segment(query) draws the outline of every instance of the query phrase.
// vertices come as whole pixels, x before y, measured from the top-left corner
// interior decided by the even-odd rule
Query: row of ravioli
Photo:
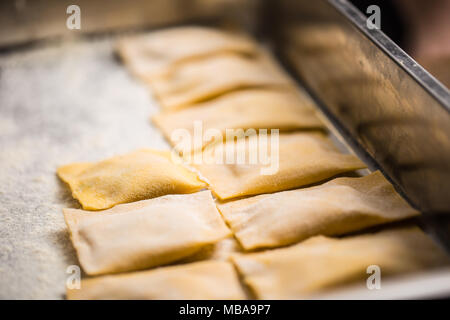
[[[174,147],[177,141],[172,140],[174,130],[183,129],[194,135],[194,122],[201,121],[204,127],[224,132],[228,129],[279,129],[278,170],[270,175],[261,174],[261,164],[226,164],[206,160],[215,156],[215,149],[230,144],[249,153],[258,134],[231,141],[202,140],[200,145],[183,147],[183,152],[202,153],[203,162],[187,164],[172,152],[144,149],[94,163],[75,163],[60,167],[57,172],[84,209],[62,209],[81,267],[89,277],[82,280],[81,289],[67,289],[68,299],[295,299],[308,297],[324,290],[365,279],[367,265],[379,265],[386,275],[448,265],[449,259],[420,229],[412,225],[349,236],[348,234],[374,226],[410,218],[420,214],[404,201],[379,171],[360,177],[353,172],[366,167],[355,155],[341,153],[329,139],[309,97],[295,85],[267,52],[247,36],[203,27],[183,27],[154,32],[120,40],[118,52],[131,72],[151,88],[161,106],[161,112],[152,119]],[[349,172],[347,177],[335,177]]]

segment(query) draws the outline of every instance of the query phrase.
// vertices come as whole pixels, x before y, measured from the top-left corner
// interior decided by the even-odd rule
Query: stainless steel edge
[[[346,0],[327,0],[361,30],[364,34],[382,50],[403,68],[419,83],[427,90],[450,112],[450,91],[433,76],[388,37],[379,29],[369,29],[366,25],[366,16],[353,6]]]
[[[448,90],[378,29],[368,30],[364,16],[346,0],[320,0],[316,1],[296,0],[282,0],[270,5],[269,10],[274,18],[271,22],[273,46],[279,57],[293,74],[310,92],[324,112],[353,147],[372,166],[380,169],[408,201],[422,212],[425,225],[446,247],[450,248],[450,98]]]

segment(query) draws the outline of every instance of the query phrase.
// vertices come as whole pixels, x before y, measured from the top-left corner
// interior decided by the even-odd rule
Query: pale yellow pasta
[[[118,275],[105,276],[82,280],[80,289],[67,289],[67,298],[73,300],[109,299],[113,300],[136,299],[180,300],[195,299],[245,299],[246,295],[242,289],[233,265],[228,262],[220,261],[207,261],[180,265]]]
[[[151,87],[164,110],[176,110],[184,108],[201,101],[209,99],[233,90],[246,88],[259,87],[271,87],[269,86],[282,87],[292,85],[292,81],[268,54],[262,51],[255,57],[248,57],[231,53],[213,55],[176,66],[169,72],[156,77],[151,82]]]
[[[351,178],[337,178],[319,186],[256,196],[219,205],[219,209],[233,232],[244,248],[248,250],[264,247],[276,247],[294,243],[315,235],[338,235],[362,229],[367,227],[408,218],[418,215],[418,211],[409,206],[407,202],[401,197],[378,170],[368,176]]]
[[[119,205],[107,210],[94,213],[76,209],[63,209],[65,219],[71,235],[71,239],[76,250],[81,265],[87,274],[94,275],[135,270],[158,266],[176,261],[191,255],[206,245],[211,244],[230,236],[230,231],[225,224],[217,210],[210,191],[202,191],[197,193],[182,195],[169,195],[147,200],[126,204]]]
[[[144,80],[149,81],[156,75],[168,72],[171,68],[180,63],[214,54],[226,52],[234,52],[249,55],[254,54],[257,50],[257,46],[250,38],[240,34],[235,34],[217,29],[197,26],[179,27],[151,32],[147,34],[128,37],[119,41],[117,47],[118,52],[126,64],[133,74]]]
[[[261,149],[264,155],[264,144],[260,141],[261,136],[256,135],[223,144],[217,144],[206,148],[204,152],[191,158],[192,164],[210,184],[210,188],[219,199],[224,200],[249,195],[280,191],[315,183],[342,173],[366,167],[355,155],[340,153],[324,133],[296,132],[298,133],[279,134],[279,140],[275,137],[267,136],[267,157],[261,155]],[[239,155],[246,155],[240,159]]]
[[[324,127],[316,114],[312,100],[307,96],[305,92],[292,89],[277,90],[263,89],[238,90],[209,101],[193,105],[189,108],[175,112],[163,112],[156,115],[152,118],[154,122],[163,132],[166,137],[173,146],[182,145],[176,148],[185,151],[196,150],[191,138],[184,142],[177,141],[177,131],[186,130],[193,138],[196,128],[200,128],[207,137],[207,131],[225,133],[227,129],[277,129],[284,131],[299,129],[314,129]],[[208,141],[201,141],[200,149],[207,144],[214,141],[211,137]]]
[[[172,153],[168,151],[159,151],[147,149],[143,149],[128,154],[117,156],[95,163],[76,163],[63,166],[57,169],[58,176],[70,186],[73,197],[79,200],[84,209],[91,210],[100,210],[109,208],[117,204],[152,198],[168,194],[196,192],[206,187],[205,183],[199,180],[196,174],[184,167],[172,161]]]
[[[204,247],[194,254],[184,259],[179,261],[180,263],[195,262],[205,260],[215,260],[228,261],[230,257],[234,254],[243,252],[243,249],[236,239],[232,236],[231,236],[212,244]]]
[[[401,274],[448,265],[450,261],[446,253],[418,228],[414,227],[383,231],[373,234],[367,234],[339,239],[317,236],[306,241],[290,247],[262,252],[242,255],[237,255],[232,258],[245,282],[260,299],[300,299],[327,289],[349,284],[366,284],[368,267],[374,265],[380,268],[384,280],[388,275]]]

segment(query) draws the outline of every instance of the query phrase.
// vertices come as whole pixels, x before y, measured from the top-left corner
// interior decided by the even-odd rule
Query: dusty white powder
[[[61,209],[65,207],[78,207],[77,202],[73,200],[67,187],[56,178],[55,171],[58,166],[77,161],[92,161],[144,147],[169,148],[159,131],[150,125],[149,118],[158,108],[145,87],[132,78],[114,57],[112,47],[113,39],[65,43],[0,55],[0,283],[0,298],[19,299],[31,298],[48,299],[64,298],[67,265],[78,263],[65,226]]]

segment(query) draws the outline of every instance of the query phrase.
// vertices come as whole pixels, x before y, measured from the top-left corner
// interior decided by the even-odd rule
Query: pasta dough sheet
[[[276,247],[294,243],[315,235],[338,235],[358,230],[378,224],[400,220],[420,214],[398,195],[393,187],[383,176],[381,172],[377,171],[367,176],[356,178],[337,178],[324,184],[313,187],[257,196],[240,200],[229,202],[218,207],[234,234],[246,250],[267,247]]]
[[[231,235],[230,231],[227,227],[216,207],[210,191],[201,192],[185,195],[169,195],[153,199],[120,205],[104,211],[93,213],[77,209],[63,209],[65,219],[71,234],[71,238],[81,264],[85,272],[90,275],[128,271],[142,269],[170,263],[186,257],[194,253],[206,245],[214,243]]]
[[[210,101],[193,105],[187,109],[176,112],[160,113],[153,117],[153,121],[162,131],[171,144],[183,152],[198,151],[207,144],[215,141],[214,136],[207,141],[202,141],[199,146],[195,146],[192,140],[177,142],[178,137],[174,133],[180,130],[186,130],[192,138],[200,125],[204,135],[207,131],[224,134],[227,129],[278,129],[282,131],[298,129],[304,129],[323,128],[323,123],[318,119],[313,103],[306,93],[292,89],[283,90],[257,89],[250,89],[231,92]]]
[[[80,289],[67,289],[67,295],[68,299],[76,300],[107,299],[115,300],[134,299],[182,300],[193,299],[245,299],[246,295],[242,289],[235,270],[231,263],[222,261],[208,261],[176,266],[165,267],[147,271],[143,271],[125,274],[99,277],[90,279],[82,280]]]
[[[191,60],[223,52],[233,52],[250,55],[254,54],[257,50],[257,45],[247,36],[240,34],[235,34],[211,28],[203,27],[178,27],[160,31],[152,32],[146,35],[140,35],[126,38],[119,41],[117,47],[118,52],[128,67],[134,75],[144,80],[150,81],[154,76],[168,72],[176,65]]]
[[[368,266],[375,265],[379,266],[383,277],[395,274],[403,274],[440,266],[448,265],[450,261],[445,252],[418,228],[412,227],[384,231],[376,233],[338,239],[317,236],[299,244],[290,247],[245,255],[237,255],[232,258],[244,280],[259,298],[266,299],[301,299],[326,289],[330,289],[341,285],[361,283],[365,285],[368,275],[366,271]]]
[[[225,239],[221,240],[216,243],[204,247],[194,254],[178,262],[182,263],[193,262],[205,260],[215,260],[228,261],[233,254],[245,252],[244,251],[241,246],[235,238],[232,236]]]
[[[70,186],[74,198],[78,199],[84,209],[89,210],[100,210],[109,208],[117,204],[130,202],[157,197],[168,194],[196,192],[206,187],[205,183],[198,179],[196,174],[184,167],[173,162],[171,151],[159,151],[147,149],[143,149],[127,154],[118,156],[96,163],[75,163],[60,167],[57,171],[58,176]]]
[[[264,150],[264,144],[259,140],[260,136],[256,135],[221,144],[214,145],[205,149],[199,162],[194,155],[192,164],[209,182],[211,190],[222,200],[244,196],[285,190],[318,182],[344,172],[365,168],[365,164],[353,155],[340,153],[326,135],[320,132],[314,133],[297,132],[281,134],[279,136],[278,148],[272,148],[272,136],[267,137],[267,158],[261,155]],[[237,158],[240,153],[245,155],[245,161]],[[256,162],[251,158],[255,156],[259,157]],[[231,157],[233,161],[228,161],[227,157]]]
[[[164,110],[178,110],[199,102],[212,98],[233,90],[246,88],[259,87],[268,87],[272,86],[277,87],[292,86],[292,81],[267,52],[261,51],[256,57],[248,57],[236,54],[232,54],[228,53],[209,56],[202,59],[189,61],[189,62],[172,68],[170,72],[156,77],[151,81],[151,86],[155,94]]]

